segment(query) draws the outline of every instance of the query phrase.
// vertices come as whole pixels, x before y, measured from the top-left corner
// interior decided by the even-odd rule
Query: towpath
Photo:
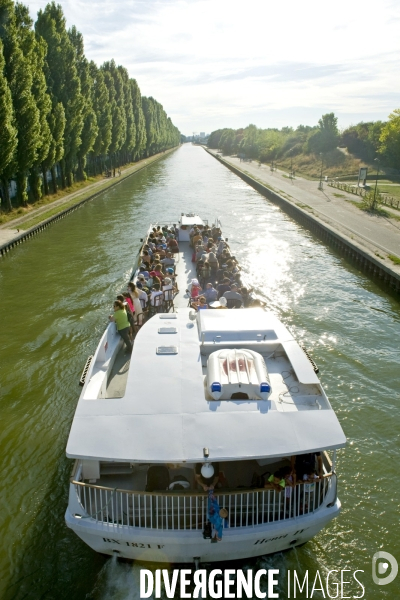
[[[271,189],[276,193],[322,220],[340,233],[355,240],[361,245],[378,256],[395,271],[400,272],[399,267],[386,257],[390,254],[400,257],[400,211],[383,206],[386,211],[399,219],[376,215],[364,211],[353,204],[360,201],[359,197],[328,185],[323,181],[323,190],[318,189],[319,182],[307,180],[296,175],[295,179],[290,179],[287,173],[278,170],[271,172],[270,167],[265,165],[259,166],[257,162],[244,162],[236,157],[224,156],[224,160]]]

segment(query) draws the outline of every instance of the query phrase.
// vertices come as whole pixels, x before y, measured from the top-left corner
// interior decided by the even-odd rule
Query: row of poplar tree
[[[84,180],[89,167],[92,174],[102,173],[128,163],[178,145],[180,141],[180,133],[165,112],[161,104],[151,97],[142,97],[136,80],[129,77],[127,69],[111,60],[100,67],[85,57],[83,38],[74,26],[68,30],[61,6],[53,2],[38,12],[37,22],[33,22],[25,5],[8,0],[0,0],[0,179],[3,198],[8,209],[12,209],[9,188],[10,179],[15,179],[17,186],[17,200],[19,204],[26,204],[28,197],[27,177],[33,201],[50,192],[46,173],[51,172],[51,185],[53,193],[57,191],[57,173],[62,188],[70,186],[75,179]]]

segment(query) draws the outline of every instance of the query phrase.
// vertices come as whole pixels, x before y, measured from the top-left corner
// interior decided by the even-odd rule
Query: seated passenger
[[[160,260],[160,262],[163,266],[167,267],[168,266],[175,266],[175,260],[172,256],[171,252],[167,252],[166,255],[166,257]]]
[[[227,274],[225,275],[227,265],[225,264],[224,264],[217,270],[216,277],[218,283],[220,283],[223,281],[224,277],[226,277],[229,275]]]
[[[140,302],[142,310],[141,313],[146,308],[148,300],[148,296],[146,292],[147,289],[148,291],[148,287],[145,284],[142,288],[137,285],[136,290],[138,294],[138,298]],[[140,280],[140,284],[142,281],[144,280]],[[144,284],[146,283],[145,281]]]
[[[223,280],[223,282],[217,286],[218,295],[218,299],[222,296],[223,296],[225,292],[230,291],[231,287],[229,278],[225,277]]]
[[[215,301],[218,297],[218,293],[216,289],[213,287],[212,283],[208,283],[207,282],[205,291],[203,293],[207,303],[208,304]]]
[[[205,491],[213,490],[217,484],[219,479],[219,465],[218,461],[213,463],[197,463],[195,467],[195,483]]]
[[[202,236],[199,230],[199,229],[196,228],[194,232],[193,236],[191,239],[192,246],[195,247],[200,240],[202,240]]]
[[[203,278],[206,280],[210,278],[212,273],[212,271],[210,265],[207,260],[205,261],[204,262],[202,272]]]
[[[140,273],[139,274],[136,280],[136,287],[143,289],[143,288],[146,284],[146,280],[144,276],[144,274]]]
[[[252,300],[249,290],[245,287],[242,287],[240,290],[240,294],[242,295],[244,307],[249,307]]]
[[[164,274],[162,271],[162,265],[163,264],[159,263],[155,265],[154,270],[155,275],[162,281],[164,278]]]
[[[198,281],[199,280],[195,278],[193,279],[192,280],[190,290],[190,296],[192,300],[195,299],[197,299],[200,294],[200,293],[202,290]]]
[[[162,288],[163,292],[166,291],[171,290],[173,295],[174,294],[176,293],[176,289],[171,278],[169,277],[165,277],[163,282],[163,286]]]
[[[217,270],[218,266],[218,260],[216,256],[213,252],[209,252],[207,259],[209,264],[212,269]]]
[[[179,248],[178,243],[175,238],[170,238],[167,244],[168,247],[172,253],[177,253],[179,252]]]
[[[204,309],[208,309],[208,308],[205,296],[199,296],[197,300],[198,301],[194,300],[191,303],[191,307],[198,311]]]
[[[218,242],[218,244],[216,252],[217,257],[218,257],[222,254],[226,247],[226,246],[225,242],[221,240],[221,241]]]
[[[163,293],[160,289],[160,285],[159,283],[155,283],[154,282],[152,291],[150,295],[150,304],[153,306],[155,306],[154,300],[157,296],[161,296],[164,294]]]
[[[228,308],[240,308],[243,304],[243,299],[241,295],[238,291],[237,287],[235,284],[231,284],[231,288],[230,290],[225,292],[223,295],[227,300],[227,304]]]
[[[146,265],[150,264],[151,260],[151,258],[148,250],[144,250],[143,253],[142,258],[141,258],[143,263],[147,264]]]
[[[195,260],[196,262],[201,259],[202,256],[207,254],[206,253],[204,247],[201,245],[197,245],[195,249]]]

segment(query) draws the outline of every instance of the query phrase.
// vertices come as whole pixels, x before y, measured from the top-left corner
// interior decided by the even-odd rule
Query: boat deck
[[[221,487],[225,490],[232,490],[249,489],[254,486],[255,476],[267,478],[272,473],[289,464],[289,458],[272,461],[268,464],[267,461],[245,460],[221,463],[220,467],[221,477]],[[100,463],[100,479],[96,481],[96,485],[132,491],[144,491],[146,487],[147,474],[149,466],[148,464],[131,465],[114,463]],[[188,481],[190,485],[187,492],[200,491],[195,484],[194,473],[195,464],[183,467],[171,464],[168,465],[170,481],[176,480],[181,478]]]
[[[175,310],[188,307],[189,297],[186,291],[192,279],[196,277],[196,270],[195,265],[192,261],[192,249],[187,242],[180,242],[179,246],[180,250],[179,254],[175,254],[176,264],[176,284],[179,290],[174,298],[174,306]],[[106,392],[106,398],[122,398],[125,392],[130,363],[130,355],[126,355],[123,346],[119,351],[109,376]]]
[[[184,308],[188,307],[189,297],[186,291],[191,282],[192,279],[196,277],[196,267],[195,263],[192,263],[192,255],[193,251],[188,242],[180,242],[179,246],[180,250],[177,260],[176,265],[176,281],[179,290],[174,299],[174,303],[175,309]]]

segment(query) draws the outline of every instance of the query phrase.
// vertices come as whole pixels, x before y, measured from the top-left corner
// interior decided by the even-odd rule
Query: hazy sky
[[[322,114],[334,111],[340,128],[363,121],[386,119],[392,110],[400,107],[400,4],[398,0],[365,1],[357,0],[338,0],[334,2],[278,0],[65,0],[61,3],[69,27],[75,25],[84,36],[86,56],[98,64],[113,58],[128,69],[130,76],[136,78],[143,95],[152,96],[160,102],[176,126],[186,135],[202,131],[208,132],[223,127],[243,128],[251,123],[263,128],[302,124],[315,125]],[[38,10],[48,3],[44,0],[26,0],[35,19]]]

